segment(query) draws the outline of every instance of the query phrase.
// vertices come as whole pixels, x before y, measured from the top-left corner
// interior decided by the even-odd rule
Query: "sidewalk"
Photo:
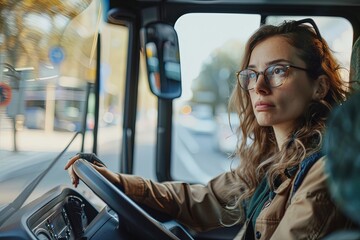
[[[39,171],[46,168],[55,157],[64,150],[74,136],[75,132],[62,132],[56,131],[50,132],[46,132],[42,130],[30,129],[24,129],[18,132],[16,136],[17,140],[17,147],[18,151],[14,153],[13,138],[14,136],[12,130],[2,129],[0,132],[0,182],[20,175],[21,174],[30,173],[30,171]],[[111,127],[107,128],[103,128],[102,133],[99,137],[99,145],[103,144],[114,139],[119,138],[120,133],[119,132],[115,134],[115,129]],[[67,152],[76,152],[80,151],[81,147],[82,136],[79,134],[69,148]],[[85,142],[91,142],[92,135],[88,132]]]
[[[20,174],[30,173],[32,171],[38,172],[46,168],[50,163],[66,146],[74,135],[74,133],[64,132],[55,132],[47,133],[41,130],[31,130],[25,129],[17,133],[17,147],[18,151],[14,153],[13,138],[13,131],[1,131],[0,140],[0,182],[4,181],[4,180],[16,177]],[[82,140],[79,137],[77,141]]]
[[[29,152],[18,152],[4,151],[0,151],[0,182],[1,182],[7,179],[14,178],[24,173],[24,170],[30,171],[35,169],[39,171],[46,168],[50,162],[51,158],[54,154],[49,153]]]

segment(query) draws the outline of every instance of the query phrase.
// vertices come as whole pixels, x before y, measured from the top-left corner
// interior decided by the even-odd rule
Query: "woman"
[[[239,167],[233,171],[222,174],[212,180],[205,186],[175,182],[157,183],[134,176],[114,173],[107,169],[98,159],[92,162],[95,168],[134,200],[171,215],[190,228],[200,231],[236,224],[244,225],[235,239],[316,239],[321,238],[331,232],[348,226],[350,222],[345,218],[331,200],[326,183],[326,176],[323,169],[325,158],[321,155],[322,137],[325,127],[325,122],[332,107],[344,101],[347,95],[346,87],[341,79],[338,71],[339,67],[331,53],[327,44],[322,38],[314,22],[310,19],[287,22],[279,26],[264,25],[248,40],[241,70],[237,75],[238,83],[233,91],[230,101],[230,110],[236,110],[242,123],[237,131],[241,139],[253,139],[250,145],[243,141],[236,152],[241,160]],[[69,160],[65,168],[69,170],[74,186],[78,185],[78,178],[70,167],[79,157],[88,159],[96,156],[79,154]],[[312,24],[312,28],[304,23]]]

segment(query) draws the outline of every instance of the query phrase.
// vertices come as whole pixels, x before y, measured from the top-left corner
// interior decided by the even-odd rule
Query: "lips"
[[[255,108],[258,112],[271,110],[272,109],[276,106],[275,105],[269,102],[263,101],[257,101],[255,104]]]

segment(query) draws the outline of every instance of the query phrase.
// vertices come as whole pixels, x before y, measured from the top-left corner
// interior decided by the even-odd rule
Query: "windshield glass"
[[[236,83],[236,72],[240,70],[241,62],[247,40],[250,36],[261,24],[261,16],[256,14],[191,13],[181,16],[177,21],[175,26],[179,39],[182,85],[182,96],[174,101],[173,108],[174,116],[172,150],[172,175],[174,179],[205,183],[222,172],[234,169],[239,162],[237,157],[233,154],[236,150],[237,145],[243,140],[250,144],[250,139],[237,139],[236,132],[240,122],[236,113],[228,111],[227,107],[230,95]],[[348,20],[340,17],[308,16],[266,16],[266,23],[277,25],[285,20],[296,20],[310,17],[313,18],[320,30],[321,34],[326,40],[340,64],[342,71],[343,79],[348,80],[353,34],[352,26]]]
[[[70,1],[59,0],[51,1],[21,1],[9,0],[0,2],[0,12],[1,16],[0,27],[0,142],[0,209],[15,199],[24,188],[50,164],[69,143],[75,133],[84,129],[91,131],[94,125],[91,107],[94,101],[91,93],[95,81],[96,63],[96,44],[101,8],[99,1],[84,0]],[[69,184],[67,173],[63,169],[66,161],[73,155],[81,150],[82,142],[91,142],[91,134],[79,134],[72,144],[52,170],[46,175],[42,182],[36,190],[44,193],[57,185],[65,183]],[[83,124],[86,115],[87,123]]]

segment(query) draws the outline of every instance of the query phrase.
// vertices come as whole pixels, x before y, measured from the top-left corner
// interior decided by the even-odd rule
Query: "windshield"
[[[27,1],[9,0],[0,2],[0,12],[1,16],[0,29],[0,130],[0,209],[15,199],[34,178],[38,176],[59,154],[69,143],[76,132],[87,130],[91,131],[93,127],[93,112],[91,107],[94,103],[92,90],[95,81],[96,51],[96,44],[101,6],[98,1],[85,0],[69,1],[58,0],[52,1]],[[73,155],[81,150],[84,142],[91,142],[91,134],[79,134],[69,148],[45,177],[35,191],[43,193],[60,184],[69,184],[67,173],[63,169],[66,161]]]

